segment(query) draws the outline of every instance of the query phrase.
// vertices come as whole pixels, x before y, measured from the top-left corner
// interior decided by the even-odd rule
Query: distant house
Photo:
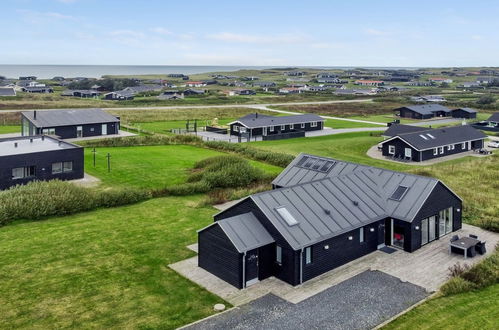
[[[309,82],[310,80],[310,79],[303,77],[289,77],[291,78],[287,78],[286,81],[291,82]]]
[[[304,92],[305,90],[301,88],[293,87],[283,87],[278,90],[278,93],[283,94],[298,94]]]
[[[439,104],[426,104],[424,105],[418,105],[404,106],[393,110],[397,112],[397,115],[404,118],[421,119],[430,119],[436,117],[446,117],[451,116],[452,111],[448,108]]]
[[[230,127],[230,134],[238,136],[242,135],[251,137],[262,136],[277,135],[295,132],[302,132],[320,130],[324,129],[324,118],[314,114],[309,114],[286,116],[269,116],[256,113],[252,113],[238,119],[228,124]]]
[[[77,97],[82,98],[96,98],[100,96],[101,92],[94,90],[66,90],[61,93],[61,96]]]
[[[93,90],[95,90],[101,92],[106,91],[106,88],[100,85],[95,84],[93,85],[92,85],[90,89]]]
[[[472,126],[478,129],[484,130],[486,131],[499,132],[499,112],[497,112],[493,114],[486,120],[478,123],[473,124]]]
[[[256,93],[257,92],[251,89],[235,89],[233,90],[229,90],[222,92],[225,94],[229,96],[244,95],[255,95]]]
[[[120,100],[118,101],[133,100],[134,98],[134,93],[130,91],[124,90],[120,90],[122,91],[115,91],[104,94],[104,99],[107,100]]]
[[[407,85],[412,86],[425,87],[434,86],[435,84],[435,82],[431,81],[411,81],[407,83]]]
[[[356,80],[354,83],[354,84],[364,86],[380,86],[384,85],[384,81],[378,80]]]
[[[493,77],[477,77],[476,79],[476,83],[486,85],[491,83],[495,81],[493,80],[499,80],[499,77],[495,77],[491,76]]]
[[[152,84],[148,85],[144,84],[144,85],[133,86],[124,88],[122,91],[125,91],[133,93],[134,95],[136,94],[150,92],[157,91],[161,91],[163,87],[162,85]]]
[[[360,95],[358,96],[365,95],[375,95],[376,93],[376,91],[371,89],[353,89],[339,88],[334,91],[334,94],[339,95]]]
[[[0,190],[7,189],[16,185],[23,185],[36,180],[43,181],[56,179],[61,180],[71,180],[83,178],[84,174],[84,155],[82,147],[47,136],[28,136],[5,139],[0,139]]]
[[[483,86],[478,82],[472,81],[468,81],[470,82],[464,82],[458,87],[469,88],[479,88]]]
[[[22,88],[27,87],[45,87],[46,85],[33,80],[21,80],[17,82],[16,85]]]
[[[317,82],[320,83],[331,83],[336,84],[343,83],[343,80],[339,79],[341,78],[333,77],[323,77],[321,78],[317,78]]]
[[[184,74],[180,74],[175,73],[171,74],[168,74],[168,77],[175,78],[184,78],[185,76]]]
[[[480,131],[468,125],[456,126],[405,133],[401,133],[381,142],[383,156],[419,162],[450,155],[483,148],[486,135]]]
[[[412,252],[437,239],[447,240],[449,235],[462,227],[462,200],[441,181],[434,178],[399,172],[307,154],[299,154],[272,183],[275,189],[251,195],[228,208],[214,215],[214,222],[198,231],[198,266],[237,288],[245,288],[272,276],[293,286],[297,286],[340,266],[387,246]]]
[[[54,81],[58,81],[58,82],[66,80],[65,79],[65,78],[61,76],[56,76],[51,79]]]
[[[207,85],[205,82],[201,81],[190,81],[186,83],[186,86],[189,87],[203,87]]]
[[[318,92],[325,91],[329,88],[325,86],[310,86],[309,85],[308,90],[312,92]]]
[[[44,86],[46,87],[23,87],[22,90],[23,92],[32,93],[53,93],[53,89],[50,87]]]
[[[377,89],[378,91],[383,92],[399,92],[407,90],[407,88],[398,86],[385,85],[383,86],[379,86]]]
[[[36,76],[20,76],[19,79],[20,80],[34,81],[38,79],[37,78]]]
[[[0,87],[0,97],[16,96],[16,92],[14,88],[10,87]]]
[[[187,89],[183,92],[185,96],[202,95],[204,95],[206,92],[206,90],[202,89]]]
[[[184,97],[184,93],[177,90],[169,90],[162,92],[158,97],[158,99],[166,100],[183,99]]]
[[[253,81],[258,80],[261,78],[254,76],[245,76],[247,77],[243,77],[242,80],[249,81]]]
[[[415,102],[446,102],[446,100],[443,96],[439,95],[424,95],[422,96],[415,96],[411,97],[411,100]]]
[[[57,110],[25,111],[21,113],[22,125],[21,132],[23,136],[44,135],[56,136],[63,139],[110,135],[119,133],[120,119],[107,113],[100,109],[78,109],[76,110]]]
[[[316,76],[317,79],[332,78],[337,78],[337,75],[330,72],[320,72],[322,73],[318,73]]]
[[[474,119],[477,117],[477,111],[473,109],[469,108],[456,108],[458,109],[453,109],[451,115],[455,118]]]
[[[433,77],[429,78],[428,80],[431,82],[439,84],[446,83],[450,84],[451,82],[452,84],[453,80],[449,78]]]
[[[255,87],[266,88],[275,87],[276,85],[276,83],[275,82],[265,81],[261,81],[257,82],[254,82],[253,85]]]
[[[285,72],[284,75],[288,76],[292,76],[296,77],[299,76],[303,76],[307,73],[306,72],[300,71],[287,71],[289,72]]]

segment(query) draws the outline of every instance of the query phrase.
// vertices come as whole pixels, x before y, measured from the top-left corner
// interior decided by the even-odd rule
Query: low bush
[[[48,216],[60,216],[89,210],[100,207],[110,207],[129,204],[150,198],[151,194],[145,191],[136,189],[111,189],[103,191],[93,190],[77,186],[71,183],[55,180],[51,181],[35,181],[23,186],[16,186],[0,193],[0,225],[4,225],[14,220],[25,219],[36,220]]]
[[[472,283],[460,277],[453,277],[441,287],[441,292],[445,295],[449,295],[461,293],[465,292],[470,291],[476,288],[476,286]]]
[[[80,145],[86,147],[119,147],[140,146],[163,145],[190,144],[194,145],[198,145],[202,144],[202,140],[200,138],[193,135],[176,135],[168,136],[156,134],[157,135],[122,137],[110,139],[101,139],[97,140],[83,141],[79,142]]]

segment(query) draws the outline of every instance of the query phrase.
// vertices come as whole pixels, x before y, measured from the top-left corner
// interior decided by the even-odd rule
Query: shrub
[[[441,288],[441,292],[445,295],[449,295],[466,292],[475,289],[476,286],[472,283],[460,277],[453,277],[453,278],[444,284]]]
[[[79,142],[79,144],[85,147],[122,147],[135,146],[158,145],[194,144],[201,144],[202,140],[198,137],[193,135],[178,135],[168,136],[156,134],[157,135],[138,136],[126,137],[122,137],[110,139],[105,139],[85,141]]]
[[[495,102],[495,98],[493,96],[489,95],[483,95],[476,101],[477,103],[482,105],[491,104]]]
[[[60,216],[90,210],[99,207],[110,207],[129,204],[150,198],[151,194],[145,191],[136,189],[111,189],[103,191],[92,190],[66,182],[55,180],[50,181],[37,181],[31,182],[26,185],[13,187],[0,193],[0,225],[4,225],[14,220],[25,219],[36,220],[48,216]]]

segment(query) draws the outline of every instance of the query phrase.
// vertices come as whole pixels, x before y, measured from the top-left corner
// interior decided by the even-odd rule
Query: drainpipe
[[[243,288],[246,288],[245,273],[245,266],[246,252],[244,252],[243,255],[243,268],[242,266],[243,270],[242,274],[243,284]]]
[[[304,251],[303,247],[300,251],[300,284],[304,283],[303,282],[303,249]]]

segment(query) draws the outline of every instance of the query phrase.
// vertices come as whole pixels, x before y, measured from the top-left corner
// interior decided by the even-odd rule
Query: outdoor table
[[[464,257],[466,260],[467,256],[467,250],[472,247],[476,246],[480,241],[480,240],[469,237],[463,237],[459,239],[450,243],[449,250],[449,254],[453,253],[452,252],[452,247],[453,247],[464,250]]]

